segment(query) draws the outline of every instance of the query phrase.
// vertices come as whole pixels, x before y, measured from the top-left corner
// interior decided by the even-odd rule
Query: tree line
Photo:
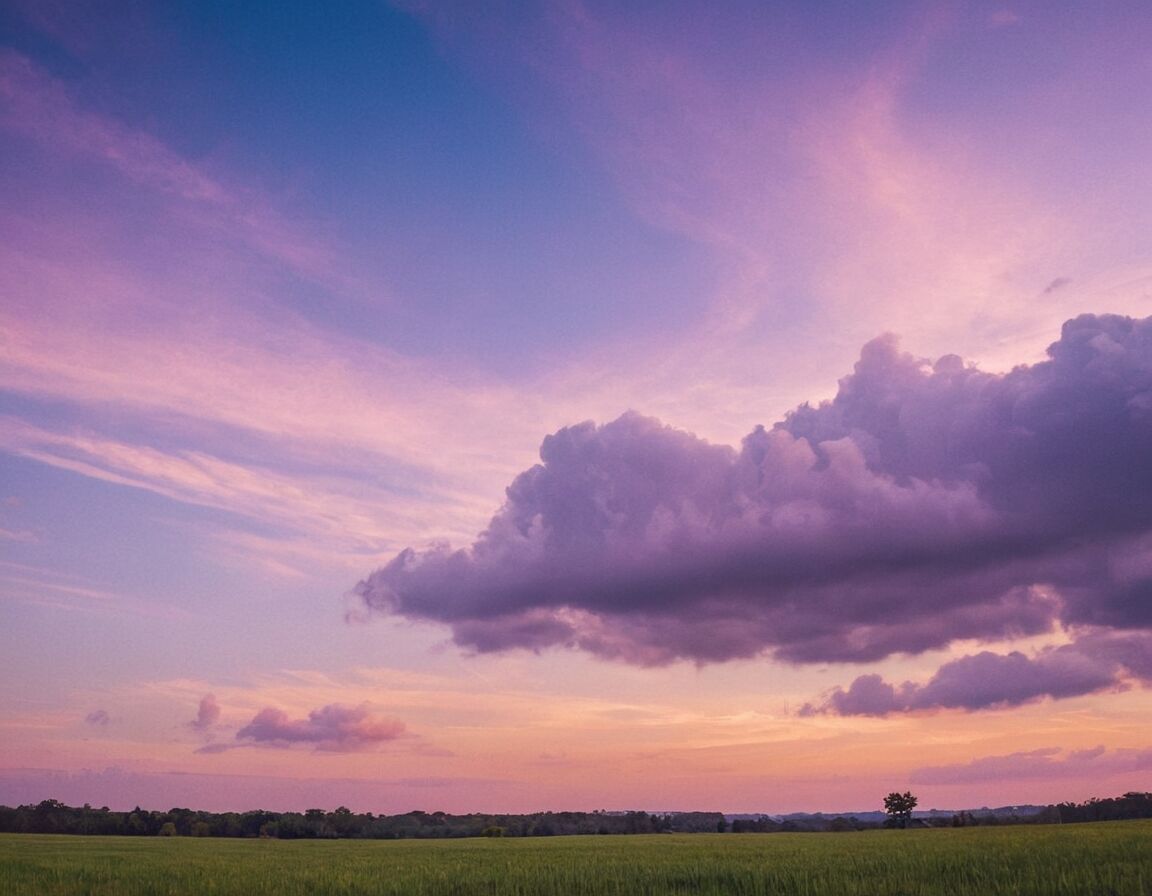
[[[282,839],[378,839],[548,836],[581,834],[692,833],[718,830],[726,824],[722,813],[702,812],[651,814],[641,811],[620,812],[543,812],[523,815],[479,814],[453,815],[441,812],[414,811],[397,815],[358,814],[343,806],[331,811],[311,808],[303,812],[275,812],[262,810],[216,813],[177,807],[164,812],[136,808],[127,812],[89,806],[72,807],[55,800],[44,800],[38,804],[15,807],[0,806],[0,832],[146,836],[240,837],[272,837]]]
[[[1144,792],[1129,792],[1119,797],[1103,799],[1094,798],[1081,803],[1060,803],[1056,807],[1063,822],[1087,822],[1147,818],[1152,818],[1152,793]]]
[[[380,839],[555,836],[657,833],[850,831],[881,827],[884,823],[842,816],[798,815],[779,820],[766,815],[729,819],[717,812],[648,813],[641,811],[617,812],[543,812],[528,814],[464,814],[416,811],[395,815],[356,813],[343,806],[331,811],[311,808],[303,812],[274,812],[261,810],[217,813],[189,809],[113,811],[106,807],[72,807],[52,799],[16,807],[0,806],[0,832],[143,836],[242,837],[267,837],[283,839]],[[930,826],[959,826],[993,824],[1082,822],[1128,819],[1152,818],[1152,793],[1130,792],[1119,797],[1053,805],[1033,815],[1005,816],[975,811],[936,815],[916,821]]]

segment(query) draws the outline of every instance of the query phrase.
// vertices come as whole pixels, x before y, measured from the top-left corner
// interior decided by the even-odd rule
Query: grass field
[[[1033,827],[976,828],[820,834],[660,835],[430,841],[301,841],[0,835],[0,894],[151,896],[155,894],[233,894],[245,896],[355,894],[498,894],[554,896],[565,894],[788,894],[854,896],[988,896],[992,894],[1147,896],[1152,893],[1152,821]]]

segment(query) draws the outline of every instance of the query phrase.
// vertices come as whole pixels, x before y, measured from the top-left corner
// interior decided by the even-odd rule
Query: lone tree
[[[892,792],[884,798],[885,811],[889,816],[889,824],[905,829],[912,817],[912,813],[918,802],[917,797],[907,791],[903,793]]]

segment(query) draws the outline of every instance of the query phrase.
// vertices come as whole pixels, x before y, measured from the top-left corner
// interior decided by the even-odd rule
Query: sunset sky
[[[1152,789],[1152,11],[1141,2],[511,2],[8,0],[0,6],[0,801],[243,810],[347,807],[373,813],[624,809],[759,812],[878,810],[885,792],[912,789],[924,809],[1043,803]]]

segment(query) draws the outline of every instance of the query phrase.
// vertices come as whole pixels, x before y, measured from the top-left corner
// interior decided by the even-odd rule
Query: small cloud
[[[332,704],[310,712],[306,719],[290,719],[284,710],[272,707],[261,710],[249,724],[237,731],[236,740],[258,745],[286,748],[301,744],[312,744],[316,750],[333,751],[351,751],[369,748],[402,737],[406,726],[399,720],[373,715],[364,704],[354,707]],[[223,752],[218,749],[203,752]]]
[[[988,18],[988,22],[992,27],[997,28],[1009,27],[1018,23],[1021,21],[1021,16],[1011,9],[1004,8],[995,11],[990,14]]]
[[[530,760],[529,764],[536,766],[564,768],[568,768],[576,766],[577,762],[569,757],[568,754],[564,752],[557,754],[545,752],[539,754],[534,760]]]
[[[885,681],[877,674],[870,674],[857,677],[846,690],[838,687],[830,695],[825,704],[819,707],[807,702],[797,713],[802,717],[808,717],[818,714],[884,716],[902,707],[895,687]]]
[[[215,743],[201,747],[194,752],[198,754],[205,754],[210,755],[222,753],[242,745]]]
[[[1046,295],[1053,293],[1069,285],[1073,282],[1071,278],[1065,277],[1058,277],[1049,283],[1042,292]]]
[[[195,719],[188,723],[189,727],[199,731],[207,731],[218,721],[221,711],[214,694],[207,694],[200,701],[197,715]]]
[[[102,709],[98,709],[89,713],[85,718],[85,722],[90,725],[102,727],[108,725],[111,719],[108,713]]]

